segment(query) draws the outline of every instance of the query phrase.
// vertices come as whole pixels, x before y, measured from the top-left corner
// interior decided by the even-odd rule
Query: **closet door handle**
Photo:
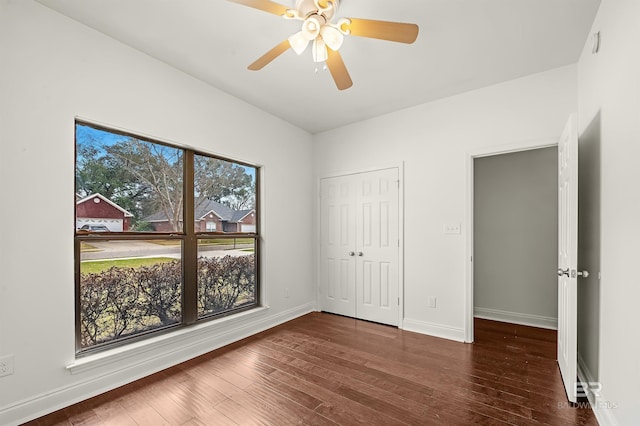
[[[586,270],[581,271],[573,270],[571,272],[571,277],[574,278],[581,277],[585,278],[589,277],[590,273]]]
[[[359,252],[356,254],[360,257],[364,256],[363,255],[363,252]]]
[[[349,254],[347,255],[351,256],[355,256],[355,252],[351,251],[347,253]]]

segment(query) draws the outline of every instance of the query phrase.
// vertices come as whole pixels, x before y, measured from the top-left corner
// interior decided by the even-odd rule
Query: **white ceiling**
[[[601,0],[343,0],[337,17],[353,17],[415,23],[420,27],[419,39],[412,45],[349,36],[340,51],[354,82],[353,87],[344,91],[337,90],[328,71],[315,72],[309,48],[300,58],[291,49],[259,72],[246,70],[249,64],[294,32],[299,31],[300,23],[224,0],[37,0],[41,3],[191,75],[310,132],[315,133],[397,110],[508,80],[577,62]],[[280,0],[281,4],[292,7],[296,0]]]

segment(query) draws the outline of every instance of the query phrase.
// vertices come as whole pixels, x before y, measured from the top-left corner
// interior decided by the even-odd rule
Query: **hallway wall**
[[[557,171],[557,146],[545,148],[476,158],[474,164],[474,312],[477,317],[548,328],[557,328],[557,274],[558,196]]]

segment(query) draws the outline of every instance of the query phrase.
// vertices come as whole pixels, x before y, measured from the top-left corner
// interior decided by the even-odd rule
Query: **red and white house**
[[[100,194],[96,193],[80,199],[76,200],[76,229],[80,229],[86,225],[92,226],[99,225],[104,225],[112,232],[121,232],[130,230],[132,214],[107,198]]]

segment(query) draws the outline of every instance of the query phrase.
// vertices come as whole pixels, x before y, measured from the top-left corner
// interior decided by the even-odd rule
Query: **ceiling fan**
[[[340,18],[333,23],[341,0],[296,0],[296,5],[293,9],[269,0],[228,0],[289,19],[302,21],[301,31],[292,35],[251,64],[247,69],[255,71],[260,70],[290,48],[300,55],[305,51],[308,45],[312,44],[312,57],[315,62],[325,62],[339,91],[352,87],[352,80],[338,51],[342,44],[345,35],[349,35],[379,39],[410,44],[416,40],[419,28],[414,24],[352,18]]]

